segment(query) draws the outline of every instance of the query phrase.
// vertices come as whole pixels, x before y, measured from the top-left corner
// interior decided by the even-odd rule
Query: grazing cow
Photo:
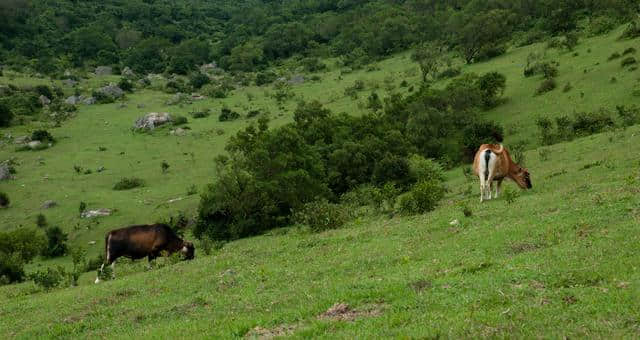
[[[473,166],[474,173],[480,178],[481,202],[486,198],[491,199],[491,186],[493,181],[497,182],[495,190],[495,198],[497,198],[504,178],[509,178],[516,182],[522,189],[528,189],[532,188],[530,177],[528,170],[515,163],[511,158],[508,151],[503,145],[487,144],[482,144],[475,156]]]
[[[116,260],[120,257],[127,257],[135,260],[147,257],[149,262],[161,255],[161,252],[165,251],[171,254],[179,251],[185,255],[185,259],[189,260],[194,258],[194,253],[195,249],[192,243],[184,241],[176,235],[174,231],[166,224],[155,224],[151,225],[136,225],[110,231],[105,238],[105,260],[100,269],[101,273],[105,265],[111,265],[113,270]],[[97,277],[95,283],[100,282],[99,277]]]

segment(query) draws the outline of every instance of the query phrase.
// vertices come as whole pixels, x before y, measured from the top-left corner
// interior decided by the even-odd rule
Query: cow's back
[[[164,249],[175,236],[173,232],[168,226],[161,224],[155,224],[153,225],[136,225],[118,229],[110,232],[107,237],[108,247],[108,252],[116,256],[123,256],[130,257],[134,259],[139,259]]]

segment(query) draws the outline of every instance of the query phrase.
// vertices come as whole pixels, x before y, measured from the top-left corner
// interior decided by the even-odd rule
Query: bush
[[[295,223],[309,227],[313,232],[320,232],[332,229],[337,229],[344,225],[348,219],[348,215],[345,208],[337,204],[330,203],[325,199],[320,199],[304,204],[301,209],[293,214],[293,220]]]
[[[438,74],[438,78],[441,79],[446,79],[455,77],[461,74],[461,70],[458,68],[451,68],[452,67],[445,69],[445,70]]]
[[[444,171],[442,167],[438,162],[431,159],[426,159],[419,155],[414,154],[408,158],[409,168],[409,174],[412,179],[417,182],[424,181],[435,180],[440,182],[444,181]]]
[[[47,227],[48,225],[48,223],[45,216],[41,213],[37,215],[36,220],[36,224],[38,227],[43,229]]]
[[[54,95],[51,89],[46,85],[38,85],[34,87],[34,92],[38,94],[46,97],[51,100],[53,100],[54,96]]]
[[[624,106],[616,106],[617,113],[622,121],[622,126],[627,127],[640,123],[640,108],[633,106],[627,108]]]
[[[464,159],[471,162],[479,146],[483,144],[493,144],[502,142],[504,133],[504,128],[496,122],[490,121],[481,121],[477,122],[474,122],[470,124],[464,129],[462,143]]]
[[[235,120],[239,118],[240,118],[240,114],[227,108],[222,108],[219,117],[219,121],[222,122]]]
[[[535,95],[541,95],[545,93],[549,92],[555,89],[557,85],[556,81],[552,78],[553,79],[545,79],[536,90]]]
[[[625,29],[621,36],[622,39],[633,39],[639,37],[640,37],[640,19],[636,19],[636,20],[631,21]]]
[[[128,178],[123,178],[118,182],[114,185],[113,190],[127,190],[135,188],[144,186],[144,184],[145,184],[143,180],[135,177],[132,177]]]
[[[166,83],[164,90],[165,92],[170,94],[190,92],[188,87],[184,82],[182,79],[178,78],[177,79],[171,80]]]
[[[608,128],[614,127],[614,123],[609,113],[605,110],[602,109],[591,113],[583,112],[576,113],[572,125],[575,136],[585,136],[601,132]]]
[[[172,115],[171,119],[172,123],[173,126],[177,126],[186,124],[188,123],[188,119],[184,116],[178,115]]]
[[[482,100],[485,108],[492,108],[498,105],[499,99],[502,95],[506,87],[506,78],[503,74],[496,72],[489,72],[478,79],[478,86],[482,94]]]
[[[133,92],[134,86],[133,82],[130,80],[125,78],[121,78],[117,85],[119,88],[126,92]]]
[[[278,78],[277,74],[271,71],[266,71],[264,72],[260,72],[256,74],[256,78],[255,82],[257,86],[261,86],[270,84]]]
[[[164,175],[167,172],[170,166],[166,160],[163,160],[161,163],[161,171]]]
[[[190,112],[190,115],[195,119],[205,118],[209,116],[210,114],[210,110],[208,109],[203,109],[205,110],[198,111],[194,111]]]
[[[572,90],[573,88],[570,82],[567,82],[563,88],[563,92],[566,93]]]
[[[622,56],[617,52],[615,52],[609,56],[608,61],[614,60],[619,58]]]
[[[100,91],[93,91],[92,93],[92,97],[94,97],[96,101],[96,103],[101,104],[107,104],[115,102],[115,98]]]
[[[315,57],[309,57],[302,60],[301,63],[305,70],[306,71],[311,73],[316,72],[318,72],[326,69],[326,65],[319,60],[319,58]]]
[[[637,63],[636,57],[630,56],[621,61],[621,66],[624,67],[631,65],[633,65]]]
[[[50,133],[46,130],[36,130],[32,133],[31,138],[31,140],[35,141],[39,141],[43,143],[46,143],[51,142],[51,143],[55,142],[55,140]]]
[[[13,118],[13,114],[9,107],[5,103],[1,102],[0,103],[0,127],[7,127],[10,125],[11,121]]]
[[[628,47],[630,48],[625,49],[622,55],[634,54],[638,51],[633,47]]]
[[[64,279],[67,274],[62,266],[58,266],[56,269],[48,268],[45,270],[39,270],[33,273],[29,274],[29,279],[33,280],[35,284],[43,288],[47,291],[60,285],[60,284]]]
[[[23,281],[25,276],[24,267],[24,262],[17,253],[5,253],[0,250],[0,285]]]
[[[42,256],[46,257],[51,258],[57,257],[65,255],[68,249],[66,243],[68,238],[67,234],[63,232],[61,228],[57,226],[47,228],[45,231],[46,237],[46,247],[43,249]]]
[[[8,196],[5,192],[0,192],[0,208],[6,208],[9,206],[10,202],[10,200]]]
[[[210,83],[210,79],[208,76],[201,73],[196,73],[192,74],[189,80],[189,84],[195,89],[197,90]]]
[[[408,193],[402,195],[398,197],[399,212],[406,214],[422,214],[434,210],[440,200],[444,197],[445,190],[440,181],[434,180],[424,180],[415,184]]]

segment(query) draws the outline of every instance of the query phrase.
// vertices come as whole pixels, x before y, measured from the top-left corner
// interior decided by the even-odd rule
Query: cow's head
[[[523,189],[531,189],[532,187],[531,181],[530,179],[530,175],[527,169],[518,166],[516,171],[512,176],[516,183]]]
[[[190,260],[194,258],[195,248],[192,242],[184,242],[181,251],[185,256],[186,261],[187,260]]]

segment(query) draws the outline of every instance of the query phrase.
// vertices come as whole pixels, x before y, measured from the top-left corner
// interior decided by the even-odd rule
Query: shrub
[[[236,120],[236,119],[240,118],[240,114],[225,107],[221,109],[221,112],[219,116],[219,120],[220,122]]]
[[[0,285],[16,282],[20,282],[24,280],[25,275],[24,268],[24,261],[20,257],[18,253],[5,253],[0,250]]]
[[[21,282],[24,278],[24,265],[32,261],[37,255],[41,253],[44,246],[45,241],[42,235],[32,229],[25,228],[21,228],[8,232],[0,232],[0,285],[4,283]]]
[[[622,56],[617,52],[615,52],[609,56],[608,61],[614,60],[619,58]]]
[[[617,113],[622,121],[622,126],[627,127],[640,123],[640,108],[633,106],[627,108],[624,106],[616,106]]]
[[[462,208],[463,215],[466,217],[470,217],[474,214],[473,213],[470,207],[466,205],[463,205]]]
[[[630,56],[621,61],[621,66],[624,67],[631,65],[633,65],[637,63],[636,57]]]
[[[47,227],[48,225],[48,223],[45,216],[41,213],[37,215],[36,220],[36,224],[38,227],[43,229]]]
[[[31,138],[31,140],[43,142],[41,143],[47,143],[51,142],[51,143],[55,142],[55,140],[51,134],[46,130],[36,130],[32,133]]]
[[[9,106],[2,102],[0,102],[0,127],[7,127],[10,125],[11,121],[13,118],[13,114]]]
[[[178,115],[172,115],[171,119],[172,123],[172,125],[176,126],[183,125],[188,123],[188,119],[184,116]]]
[[[81,201],[79,205],[78,212],[79,210],[79,216],[80,216],[85,212],[87,208],[87,204],[85,202]]]
[[[260,72],[256,74],[256,81],[255,81],[257,86],[260,86],[269,84],[276,80],[278,76],[274,72],[270,71],[266,71],[264,72]]]
[[[248,118],[252,118],[257,116],[262,112],[259,110],[251,110],[247,113],[246,117]]]
[[[195,73],[190,77],[189,82],[189,84],[195,89],[199,89],[206,85],[210,83],[210,79],[208,76],[201,73]]]
[[[135,188],[144,186],[144,181],[141,179],[135,177],[132,177],[128,178],[123,178],[114,185],[113,190],[127,190]]]
[[[161,163],[161,171],[163,174],[167,172],[170,166],[166,160],[163,160]]]
[[[482,100],[485,108],[490,108],[495,107],[499,103],[499,99],[502,95],[506,87],[506,78],[503,74],[496,72],[489,72],[478,79],[478,86],[482,94]]]
[[[511,145],[511,152],[513,156],[513,160],[518,164],[524,167],[525,165],[525,154],[524,154],[526,143],[525,141],[520,141]]]
[[[93,91],[92,93],[92,97],[94,97],[96,101],[96,103],[101,104],[107,104],[115,102],[115,98],[101,91]]]
[[[9,206],[10,202],[10,200],[8,196],[5,192],[0,192],[0,208],[6,208]]]
[[[438,78],[441,79],[446,79],[455,77],[461,74],[461,70],[458,68],[451,68],[452,67],[445,69],[445,70],[438,74]]]
[[[41,85],[43,84],[39,85],[36,85],[34,88],[34,92],[40,95],[47,97],[47,98],[52,100],[54,97],[54,95],[52,91],[47,85]]]
[[[60,284],[64,279],[67,274],[63,266],[58,266],[56,269],[48,268],[45,270],[39,270],[33,273],[29,274],[29,279],[33,280],[35,284],[43,288],[47,291],[60,285]]]
[[[634,54],[638,51],[633,47],[628,47],[630,48],[625,49],[622,55]]]
[[[69,274],[70,284],[77,287],[79,277],[83,273],[87,271],[87,262],[86,257],[87,253],[85,249],[81,247],[72,247],[69,252],[72,258],[73,270]]]
[[[313,232],[321,232],[327,230],[339,228],[345,224],[348,218],[347,212],[342,206],[328,202],[326,199],[320,199],[304,204],[301,209],[293,214],[293,222],[309,227]]]
[[[519,196],[519,192],[509,187],[507,187],[503,190],[502,194],[508,204],[511,204],[515,202],[515,201]]]
[[[566,93],[572,90],[573,88],[570,82],[567,82],[563,88],[563,92]]]
[[[186,193],[188,197],[189,196],[194,195],[198,193],[198,189],[196,185],[194,184],[190,186],[189,186]]]
[[[326,65],[319,60],[319,58],[315,57],[309,57],[302,60],[301,63],[305,70],[305,71],[310,72],[317,72],[326,69]]]
[[[467,161],[472,161],[478,147],[482,144],[492,144],[502,142],[504,133],[503,127],[494,121],[480,121],[478,122],[474,122],[470,124],[464,129],[462,142],[464,157]]]
[[[438,162],[431,159],[426,159],[419,155],[413,154],[415,155],[410,156],[408,161],[409,165],[409,174],[413,180],[417,182],[424,181],[434,180],[439,181],[444,181],[444,171],[442,167]]]
[[[57,257],[65,255],[68,249],[66,243],[68,238],[67,234],[63,232],[61,228],[57,226],[47,228],[45,231],[46,237],[46,246],[43,250],[42,255],[49,258]]]
[[[164,90],[167,93],[171,94],[180,93],[184,93],[189,92],[189,88],[188,87],[181,78],[176,78],[178,79],[171,80],[166,83]]]
[[[406,214],[422,214],[434,210],[440,200],[444,197],[445,189],[439,181],[433,180],[427,180],[425,181],[421,181],[415,184],[408,193],[399,196],[399,211]]]
[[[576,113],[573,122],[572,126],[575,136],[585,136],[601,132],[608,128],[614,127],[614,123],[609,113],[605,110],[602,109],[597,111],[589,113],[583,112]]]
[[[190,112],[190,115],[195,119],[205,118],[209,116],[210,114],[210,110],[208,109],[203,109],[205,110],[198,111],[194,111]]]
[[[549,92],[555,89],[557,85],[556,80],[552,78],[550,79],[545,79],[536,90],[535,95],[541,95],[545,93]]]
[[[633,39],[639,37],[640,37],[640,19],[636,19],[636,20],[631,21],[627,26],[621,36],[622,39]]]
[[[128,92],[132,92],[134,88],[134,85],[132,81],[128,79],[125,78],[121,78],[117,85],[118,87],[124,91]]]

